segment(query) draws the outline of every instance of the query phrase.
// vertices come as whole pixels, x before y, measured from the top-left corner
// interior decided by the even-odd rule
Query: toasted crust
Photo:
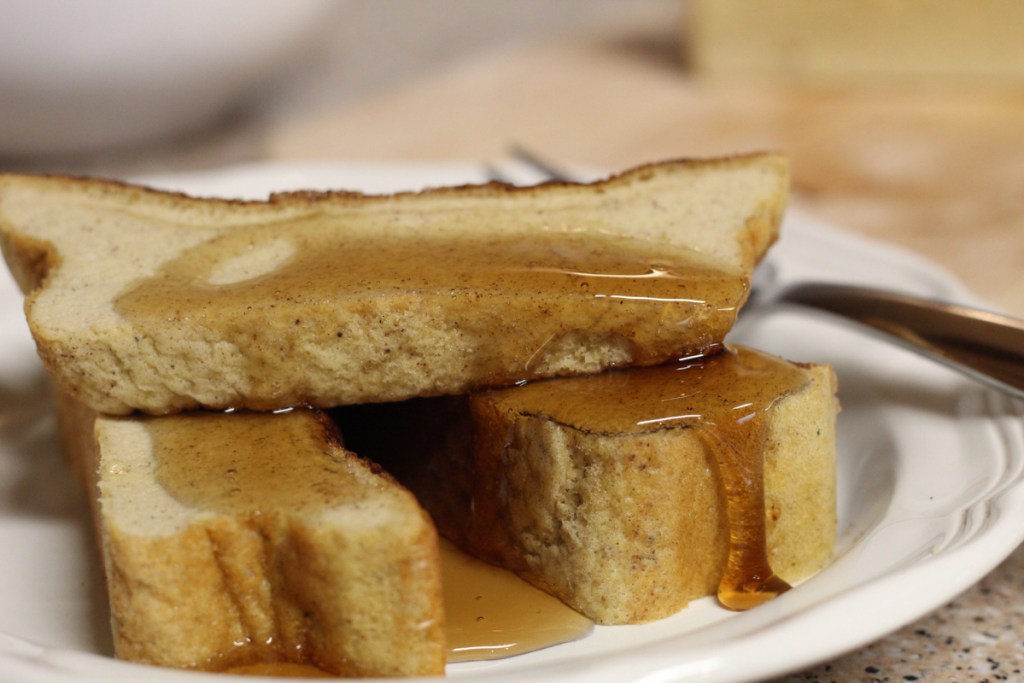
[[[172,426],[179,437],[196,442],[200,457],[204,454],[203,431],[192,429],[187,418],[104,418],[64,396],[60,413],[64,445],[90,490],[107,577],[115,648],[118,658],[163,666],[219,670],[266,660],[310,664],[330,673],[349,676],[443,675],[446,656],[439,554],[435,529],[410,494],[385,475],[341,448],[317,414],[305,410],[295,416],[321,446],[291,453],[287,462],[322,459],[355,495],[314,509],[268,505],[243,513],[187,505],[163,484],[153,452],[153,420],[181,420]],[[262,415],[255,418],[270,424],[278,416]],[[241,439],[240,451],[259,446]],[[202,419],[232,419],[226,414]]]
[[[451,240],[528,240],[558,224],[621,241],[640,240],[661,257],[694,261],[743,287],[754,265],[776,237],[789,183],[786,161],[780,155],[761,154],[727,159],[654,163],[590,185],[551,183],[527,189],[494,184],[374,197],[344,192],[279,194],[264,202],[199,199],[113,182],[56,177],[0,176],[0,245],[19,283],[29,294],[25,307],[41,356],[67,392],[103,413],[121,414],[136,410],[160,414],[200,407],[270,409],[305,403],[325,406],[453,393],[533,377],[593,372],[612,365],[647,364],[718,345],[732,323],[732,317],[695,309],[682,327],[677,310],[618,308],[615,316],[596,313],[584,321],[556,311],[558,296],[472,290],[453,298],[443,287],[431,292],[358,289],[317,304],[285,293],[278,300],[250,302],[256,311],[214,311],[204,320],[191,320],[186,313],[142,321],[128,317],[118,303],[125,292],[160,273],[186,251],[255,231],[268,239],[267,258],[281,253],[272,242],[293,240],[297,224],[305,223],[313,233],[378,245],[383,261],[395,243],[435,235]],[[544,354],[543,362],[529,363],[502,345],[520,338],[529,329],[540,339],[530,351]],[[498,308],[516,313],[515,325],[495,313]],[[587,308],[565,303],[578,316]]]
[[[728,535],[723,493],[710,457],[693,429],[674,426],[641,433],[592,433],[562,424],[522,406],[513,411],[495,396],[509,391],[480,393],[470,398],[432,399],[385,406],[362,406],[342,410],[339,418],[351,446],[383,459],[432,514],[440,531],[469,553],[512,570],[598,622],[608,624],[641,623],[672,615],[696,598],[715,594],[725,561]],[[801,391],[784,397],[771,410],[764,461],[768,558],[776,574],[792,582],[819,570],[831,557],[836,531],[835,445],[836,381],[830,366],[801,366],[809,381]]]

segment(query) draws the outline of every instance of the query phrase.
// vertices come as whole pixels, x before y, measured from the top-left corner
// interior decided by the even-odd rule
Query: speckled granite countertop
[[[866,683],[895,683],[907,681],[992,683],[996,681],[1024,681],[1024,547],[1021,547],[984,579],[954,600],[914,623],[877,642],[844,657],[799,673],[776,679],[773,683],[862,681]]]

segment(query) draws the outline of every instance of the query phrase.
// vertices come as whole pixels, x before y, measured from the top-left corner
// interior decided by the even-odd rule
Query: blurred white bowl
[[[69,153],[123,146],[177,133],[204,123],[281,74],[321,27],[332,0],[3,0],[0,4],[0,154],[13,155]]]

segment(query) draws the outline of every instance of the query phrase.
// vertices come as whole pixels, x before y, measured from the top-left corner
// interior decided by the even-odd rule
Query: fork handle
[[[823,310],[851,319],[895,339],[903,345],[1015,397],[1024,400],[1024,321],[984,310],[950,303],[938,302],[898,293],[864,287],[821,283],[801,283],[787,288],[779,294],[779,300]]]

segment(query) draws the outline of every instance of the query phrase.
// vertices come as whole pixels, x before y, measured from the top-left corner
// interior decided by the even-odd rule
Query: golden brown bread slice
[[[118,658],[164,666],[220,670],[267,661],[307,664],[337,675],[358,676],[442,675],[446,654],[437,535],[429,519],[406,489],[338,445],[333,427],[322,414],[303,409],[281,414],[194,414],[149,418],[102,417],[67,397],[60,403],[64,446],[93,492],[94,512],[106,570],[115,647]]]
[[[27,298],[26,313],[42,358],[66,391],[100,412],[120,415],[135,409],[159,415],[197,407],[271,409],[306,404],[327,406],[455,393],[537,377],[595,372],[609,366],[652,363],[716,347],[728,331],[745,296],[752,267],[776,237],[788,186],[788,166],[781,155],[757,154],[726,159],[654,163],[592,185],[552,184],[523,189],[496,184],[375,197],[347,193],[278,195],[265,202],[202,200],[109,182],[52,177],[0,176],[0,245]]]
[[[732,387],[710,370],[704,380],[675,366],[615,371],[594,377],[547,380],[462,398],[427,399],[389,405],[349,407],[336,412],[349,445],[370,457],[377,457],[418,496],[444,534],[471,554],[507,567],[600,623],[638,623],[669,616],[697,597],[715,594],[724,581],[730,530],[755,530],[747,535],[757,541],[756,525],[766,523],[766,559],[775,573],[790,582],[807,576],[829,561],[835,537],[835,376],[827,365],[798,366],[746,349],[721,354],[717,359],[740,358]],[[722,600],[742,608],[756,603],[733,593]],[[763,501],[748,483],[761,481],[757,470],[763,458]],[[739,493],[738,507],[725,494],[730,486]],[[758,557],[740,555],[743,565],[756,566]]]

